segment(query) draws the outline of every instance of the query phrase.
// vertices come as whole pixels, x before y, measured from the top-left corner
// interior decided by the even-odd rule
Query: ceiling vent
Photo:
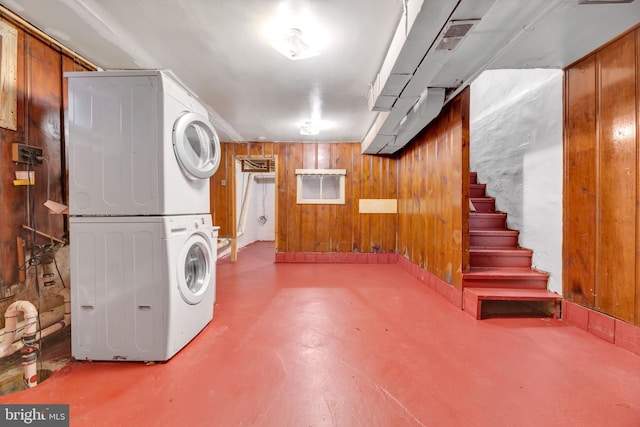
[[[448,28],[445,29],[443,36],[436,48],[436,50],[445,50],[450,51],[455,49],[471,30],[480,20],[476,19],[474,20],[460,20],[450,21]]]

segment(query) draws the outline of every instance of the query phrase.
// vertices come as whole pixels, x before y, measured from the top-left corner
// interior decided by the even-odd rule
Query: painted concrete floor
[[[149,365],[132,362],[71,362],[32,390],[0,396],[0,403],[69,403],[71,426],[547,426],[640,426],[640,357],[575,328],[548,318],[475,320],[448,303],[396,265],[274,264],[273,243],[256,243],[241,251],[237,265],[221,259],[218,268],[218,296],[213,321],[183,350],[166,363]]]

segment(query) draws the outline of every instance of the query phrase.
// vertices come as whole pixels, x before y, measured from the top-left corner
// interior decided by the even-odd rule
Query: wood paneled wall
[[[66,71],[87,70],[51,45],[42,41],[24,29],[18,27],[17,78],[17,131],[0,128],[1,145],[0,150],[0,201],[2,208],[2,216],[0,230],[0,256],[2,263],[0,270],[0,279],[6,287],[18,282],[18,265],[16,237],[20,236],[29,241],[30,234],[21,229],[23,224],[29,225],[29,208],[26,186],[14,186],[15,171],[27,169],[25,165],[14,163],[11,157],[12,143],[18,142],[42,148],[44,157],[48,158],[50,189],[49,199],[67,204],[64,129],[61,125],[66,99],[66,86],[62,75]],[[35,166],[34,204],[36,228],[45,233],[61,238],[66,231],[63,217],[59,215],[48,215],[48,211],[43,205],[47,198],[47,163]],[[37,244],[48,243],[48,239],[38,237]]]
[[[640,244],[640,193],[639,124],[640,92],[637,73],[640,68],[640,29],[636,28],[565,70],[564,181],[563,292],[566,299],[632,323],[640,325],[640,272],[639,268]]]
[[[359,214],[359,198],[396,198],[396,163],[394,159],[360,154],[360,143],[315,144],[299,143],[278,144],[277,190],[278,194],[276,245],[279,252],[396,252],[396,230],[397,214]],[[334,168],[347,169],[344,205],[296,205],[296,179],[295,172],[296,168]]]
[[[462,272],[468,270],[469,259],[468,240],[469,152],[469,87],[444,107],[439,117],[417,136],[408,148],[403,151],[399,160],[399,254],[408,257],[411,261],[458,288],[462,287]]]
[[[281,252],[396,252],[397,214],[360,214],[358,210],[360,198],[396,198],[397,161],[392,158],[362,155],[360,143],[265,143],[253,142],[248,143],[222,143],[223,156],[219,170],[212,179],[211,195],[214,224],[220,225],[220,237],[233,237],[236,220],[231,213],[234,202],[233,187],[235,160],[239,157],[250,155],[258,157],[274,155],[276,162],[276,251]],[[346,203],[342,205],[297,205],[296,200],[296,179],[295,168],[333,168],[346,169]],[[222,180],[226,180],[226,185],[222,186]]]

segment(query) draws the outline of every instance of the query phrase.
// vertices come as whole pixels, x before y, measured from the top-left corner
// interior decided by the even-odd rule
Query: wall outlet
[[[12,148],[12,160],[15,162],[23,163],[42,164],[42,160],[38,159],[38,157],[42,157],[43,151],[41,148],[36,147],[18,143],[13,143]]]

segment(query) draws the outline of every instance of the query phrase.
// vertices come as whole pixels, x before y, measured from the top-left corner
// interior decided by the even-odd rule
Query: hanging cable
[[[30,158],[27,164],[27,176],[30,182],[27,186],[27,195],[29,215],[28,221],[31,228],[31,258],[34,269],[34,280],[38,315],[37,318],[37,329],[42,330],[40,318],[41,308],[41,297],[39,285],[38,256],[37,258],[38,251],[36,239],[35,198],[35,176],[32,185],[31,182],[32,174],[35,175],[34,164],[34,159]],[[38,382],[41,380],[39,376],[42,371],[43,360],[42,359],[42,337],[40,333],[40,338],[36,341],[35,337],[23,337],[23,342],[25,346],[25,351],[30,354],[28,359],[38,360],[40,367],[38,374]]]
[[[47,175],[46,200],[45,198],[45,202],[46,201],[50,200],[50,171],[49,162],[47,158],[42,156],[37,159],[44,161],[45,165],[46,165]],[[48,214],[48,225],[49,235],[53,237],[53,231],[51,223],[51,216],[52,215]],[[53,244],[53,239],[54,238],[50,237],[50,242],[52,246]]]
[[[64,289],[65,287],[66,289],[66,285],[62,276],[59,268],[57,262],[55,255],[53,257],[53,262],[57,272],[59,278]]]
[[[50,167],[48,158],[41,156],[36,158],[45,162],[47,173],[47,179],[46,196],[45,203],[50,200]],[[48,209],[47,216],[47,223],[49,232],[50,244],[49,248],[54,249],[53,233],[53,229],[51,221],[51,213]],[[55,285],[55,281],[53,273],[49,271],[43,273],[44,285],[45,287]],[[51,257],[55,261],[55,252],[52,251]],[[57,264],[56,267],[57,270]]]
[[[258,220],[259,224],[263,225],[267,223],[268,218],[266,214],[266,198],[267,196],[266,185],[263,181],[262,186],[263,193],[262,204],[262,215],[258,217]]]

